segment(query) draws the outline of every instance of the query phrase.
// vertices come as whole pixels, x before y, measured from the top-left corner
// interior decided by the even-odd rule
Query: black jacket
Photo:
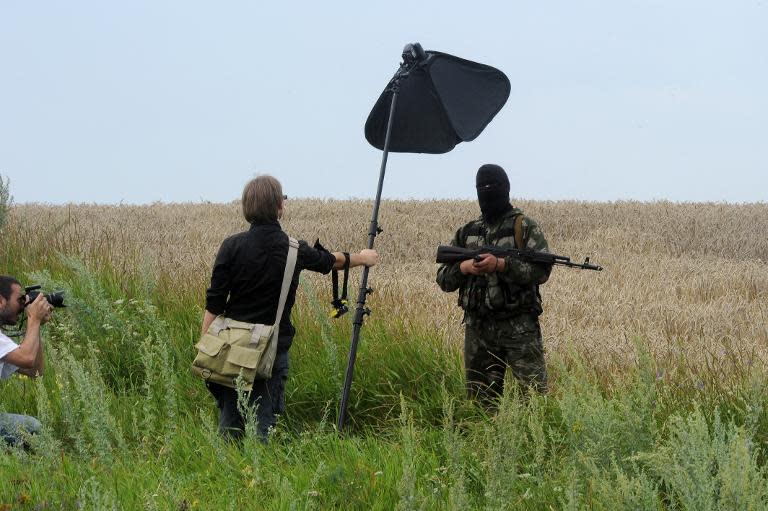
[[[263,224],[253,224],[249,230],[234,235],[224,240],[214,263],[210,286],[206,294],[206,310],[216,315],[223,314],[231,319],[252,323],[273,324],[277,311],[288,247],[288,235],[282,231],[278,222]],[[289,320],[301,271],[305,269],[326,274],[330,272],[336,260],[332,253],[316,250],[303,241],[299,241],[296,266],[280,323],[280,336],[294,336],[295,330]]]

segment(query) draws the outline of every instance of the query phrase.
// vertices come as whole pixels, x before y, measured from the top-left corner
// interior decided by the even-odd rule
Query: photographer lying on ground
[[[40,334],[40,327],[51,319],[53,307],[46,299],[42,292],[30,304],[21,285],[14,277],[0,276],[0,325],[15,325],[21,314],[26,310],[27,319],[26,330],[22,343],[18,345],[6,335],[0,332],[0,379],[7,379],[16,372],[32,377],[41,376],[44,368],[43,350]],[[35,417],[6,413],[0,413],[0,439],[11,445],[22,443],[24,434],[33,434],[38,432],[42,426]]]

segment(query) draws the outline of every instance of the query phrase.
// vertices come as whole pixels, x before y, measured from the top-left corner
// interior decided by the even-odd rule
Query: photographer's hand
[[[32,377],[42,375],[44,368],[44,359],[40,331],[41,325],[49,321],[51,317],[53,309],[41,292],[34,301],[26,305],[27,325],[23,340],[19,347],[6,355],[2,360],[18,367],[19,373]]]
[[[40,293],[33,302],[26,306],[26,312],[29,324],[35,323],[41,325],[46,323],[52,318],[53,306],[49,304],[44,295]]]

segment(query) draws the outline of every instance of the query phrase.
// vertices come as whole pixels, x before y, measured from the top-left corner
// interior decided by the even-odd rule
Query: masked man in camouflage
[[[524,262],[514,257],[498,258],[490,254],[480,254],[481,261],[469,259],[460,263],[440,265],[436,281],[444,292],[459,290],[458,304],[464,309],[465,336],[464,355],[468,394],[471,399],[478,399],[487,406],[493,407],[496,399],[503,391],[505,369],[509,367],[524,393],[531,387],[540,392],[546,392],[547,380],[542,339],[538,318],[542,311],[539,285],[547,281],[552,266]],[[472,249],[493,245],[503,247],[533,249],[539,251],[548,251],[548,245],[541,229],[536,222],[511,205],[509,197],[510,184],[505,172],[499,165],[487,164],[479,168],[475,182],[482,216],[458,229],[452,241],[453,246]]]

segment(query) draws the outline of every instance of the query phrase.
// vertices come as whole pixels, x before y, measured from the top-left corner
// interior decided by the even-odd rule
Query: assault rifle
[[[437,248],[436,262],[448,264],[457,263],[465,260],[472,259],[479,262],[481,259],[480,254],[491,254],[497,257],[514,257],[526,262],[553,265],[560,265],[589,270],[602,271],[602,267],[589,262],[589,256],[585,259],[584,263],[576,263],[571,261],[569,257],[528,249],[521,250],[519,249],[491,246],[487,246],[476,249],[468,249],[459,247],[442,245]]]

